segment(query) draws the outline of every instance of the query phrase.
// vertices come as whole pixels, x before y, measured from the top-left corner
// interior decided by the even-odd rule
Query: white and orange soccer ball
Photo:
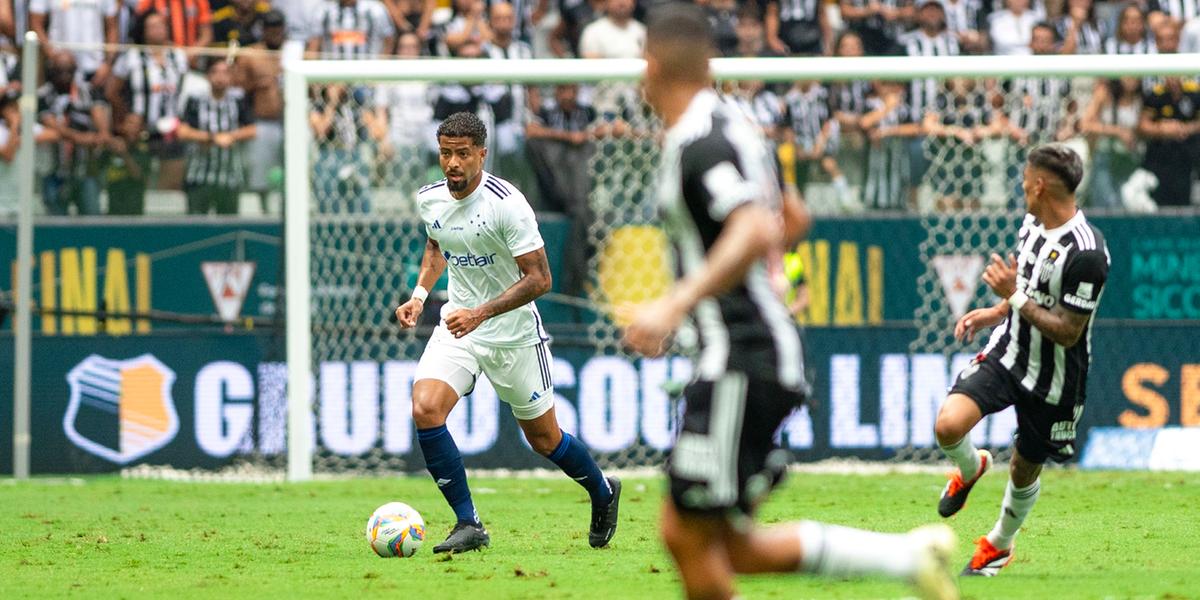
[[[366,537],[372,549],[378,556],[386,558],[394,557],[407,558],[415,554],[422,544],[425,536],[425,526],[421,515],[409,505],[399,502],[390,502],[377,508],[369,519],[366,528]]]

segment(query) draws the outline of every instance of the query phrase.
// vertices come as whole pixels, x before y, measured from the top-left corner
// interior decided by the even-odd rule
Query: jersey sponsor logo
[[[1063,296],[1063,303],[1085,310],[1093,310],[1097,307],[1097,302],[1093,300],[1086,300],[1070,293]]]
[[[495,264],[496,253],[492,253],[487,255],[478,255],[469,253],[464,255],[453,255],[448,251],[444,251],[444,257],[449,265],[460,267],[485,267]]]
[[[439,230],[442,228],[440,221],[435,219],[436,220],[434,222],[430,229]]]
[[[1052,308],[1057,302],[1055,297],[1045,292],[1034,289],[1027,292],[1028,297],[1032,299],[1040,305],[1046,308]]]
[[[63,421],[64,433],[75,445],[92,454],[118,464],[127,464],[162,448],[173,440],[179,430],[179,420],[171,394],[175,373],[149,353],[129,360],[113,360],[93,354],[74,367],[67,375],[70,397]]]

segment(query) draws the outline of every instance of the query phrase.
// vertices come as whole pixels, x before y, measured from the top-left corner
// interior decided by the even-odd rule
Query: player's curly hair
[[[1057,143],[1046,143],[1035,148],[1028,154],[1028,164],[1052,173],[1058,177],[1069,193],[1074,193],[1083,179],[1084,172],[1082,160],[1076,152],[1066,145]]]
[[[437,137],[463,137],[470,138],[473,145],[482,148],[486,142],[487,133],[485,125],[473,112],[457,112],[446,118],[439,126],[437,130]]]

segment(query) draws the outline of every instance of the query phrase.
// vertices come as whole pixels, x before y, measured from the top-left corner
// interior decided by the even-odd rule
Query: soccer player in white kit
[[[428,469],[458,519],[447,540],[433,548],[434,553],[476,550],[491,542],[472,502],[461,455],[444,423],[461,396],[469,394],[481,373],[487,376],[500,398],[508,404],[533,449],[556,464],[589,492],[592,506],[589,542],[592,547],[605,547],[615,533],[620,495],[620,480],[605,477],[582,442],[560,429],[555,416],[551,372],[552,358],[534,300],[551,289],[551,277],[545,249],[530,205],[513,184],[484,171],[486,128],[476,115],[462,111],[449,116],[437,129],[440,167],[447,178],[421,188],[416,201],[428,238],[413,297],[395,310],[402,328],[414,327],[430,290],[449,267],[448,300],[417,367],[412,394],[412,415]]]

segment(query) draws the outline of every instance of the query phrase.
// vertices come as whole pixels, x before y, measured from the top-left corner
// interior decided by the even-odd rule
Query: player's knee
[[[959,423],[944,411],[941,411],[935,421],[934,432],[939,445],[946,446],[954,443],[962,439],[967,433]]]
[[[412,408],[412,416],[414,424],[419,429],[424,429],[438,427],[445,424],[446,417],[439,403],[433,398],[426,396],[422,397],[414,394]]]

